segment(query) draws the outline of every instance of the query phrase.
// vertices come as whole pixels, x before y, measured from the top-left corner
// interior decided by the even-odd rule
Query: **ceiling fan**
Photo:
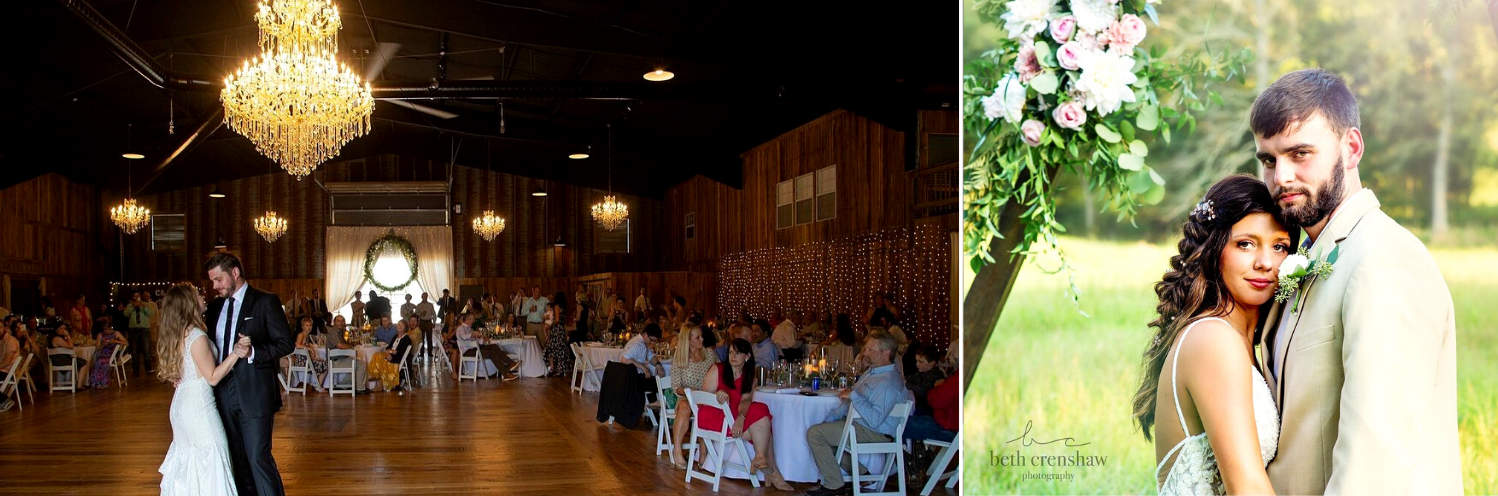
[[[366,68],[365,81],[372,81],[379,77],[386,66],[395,56],[402,45],[398,43],[381,42],[372,57],[368,59],[368,64]],[[379,99],[384,102],[414,110],[443,119],[454,119],[458,114],[411,102],[406,100],[392,99]]]

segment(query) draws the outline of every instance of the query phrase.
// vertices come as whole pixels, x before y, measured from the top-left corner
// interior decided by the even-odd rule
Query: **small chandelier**
[[[150,210],[138,205],[135,199],[127,197],[123,204],[110,208],[110,219],[115,224],[126,234],[134,234],[150,222]]]
[[[591,209],[593,219],[600,223],[605,229],[611,232],[628,219],[628,207],[624,203],[617,201],[612,192],[612,159],[611,124],[608,125],[609,141],[608,146],[609,158],[608,167],[609,194],[605,196],[602,202],[594,204]]]
[[[369,132],[373,103],[370,85],[333,57],[337,49],[337,33],[341,28],[340,16],[330,0],[274,0],[261,4],[255,18],[259,27],[259,45],[263,53],[245,63],[237,73],[226,78],[221,97],[225,110],[225,121],[231,129],[249,139],[259,152],[270,158],[299,180],[309,174],[319,165],[337,155],[343,145]]]
[[[276,212],[272,210],[268,212],[263,216],[254,220],[253,224],[254,230],[268,242],[273,243],[287,231],[287,223],[285,219],[278,217]]]
[[[494,211],[490,210],[486,210],[481,217],[478,217],[473,220],[473,228],[475,232],[486,241],[491,241],[501,233],[503,232],[506,226],[506,220],[502,217],[495,215]]]
[[[137,204],[136,200],[130,196],[133,191],[133,168],[127,161],[127,191],[123,204],[110,208],[110,220],[126,234],[134,234],[150,222],[150,210]]]

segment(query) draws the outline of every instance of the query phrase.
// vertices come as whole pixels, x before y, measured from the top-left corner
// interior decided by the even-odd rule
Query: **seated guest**
[[[114,328],[110,323],[106,322],[98,336],[98,350],[95,354],[92,366],[92,372],[88,376],[87,385],[92,388],[108,388],[110,376],[110,360],[116,348],[126,345],[127,341],[124,335]]]
[[[341,314],[333,316],[332,324],[327,328],[326,333],[337,333],[341,335],[343,332],[347,331],[349,327],[345,318]]]
[[[936,386],[921,398],[927,402],[931,409],[931,413],[913,415],[909,420],[903,433],[905,439],[915,441],[923,441],[928,439],[948,442],[953,440],[960,425],[958,407],[958,381],[954,378],[947,378],[936,381]]]
[[[499,346],[491,344],[486,345],[475,342],[476,347],[463,351],[461,356],[472,356],[478,352],[483,359],[491,361],[501,372],[501,377],[507,382],[518,378],[515,372],[519,368],[519,363],[509,358],[508,354]],[[474,341],[476,337],[473,332],[472,325],[476,314],[465,314],[460,320],[461,324],[455,332],[454,337],[456,341]],[[460,365],[459,347],[454,346],[450,353],[450,358],[455,366],[454,377],[458,377],[456,368]],[[483,364],[481,360],[475,373],[482,372]]]
[[[673,363],[675,368],[671,374],[671,389],[673,393],[662,399],[664,408],[676,410],[676,419],[671,456],[672,465],[682,469],[686,469],[686,462],[682,454],[682,445],[690,427],[691,412],[689,403],[683,399],[686,389],[702,390],[704,377],[712,366],[718,362],[716,356],[712,351],[709,340],[713,333],[705,331],[702,327],[689,325],[687,332],[683,332],[678,338]]]
[[[393,326],[390,314],[385,314],[380,317],[379,325],[374,329],[373,334],[376,340],[383,343],[391,344],[400,333],[394,324]]]
[[[845,419],[851,407],[861,416],[851,424],[858,442],[887,442],[892,440],[901,420],[890,416],[896,405],[910,400],[903,379],[896,371],[893,362],[896,345],[892,336],[871,334],[864,345],[861,356],[871,367],[855,384],[853,388],[838,395],[845,401],[827,416],[825,423],[812,426],[805,435],[821,477],[821,486],[806,493],[812,496],[850,494],[845,488],[839,460],[835,459],[835,453],[844,435]]]
[[[781,357],[792,362],[802,359],[802,343],[798,336],[797,325],[800,320],[800,312],[793,311],[773,329],[772,340],[776,346],[780,348]]]
[[[620,362],[632,366],[647,379],[663,374],[663,369],[651,348],[661,337],[661,327],[654,324],[648,324],[643,332],[632,337],[626,344]],[[653,384],[648,390],[655,390]]]
[[[827,333],[822,322],[818,319],[819,315],[815,310],[807,312],[805,318],[801,333],[803,341],[808,344],[821,344],[828,338]]]
[[[728,361],[728,355],[731,342],[735,339],[743,339],[746,341],[752,341],[752,332],[749,324],[730,323],[726,333],[726,337],[721,346],[715,348],[718,363],[724,363]]]
[[[307,350],[310,362],[306,364],[313,372],[315,381],[310,381],[314,389],[320,392],[322,380],[327,371],[327,361],[319,356],[314,349],[320,340],[325,340],[328,333],[324,334],[322,338],[313,335],[315,328],[315,320],[309,316],[301,319],[298,333],[296,337],[295,348]],[[293,355],[288,354],[286,358],[288,366],[292,364],[291,360],[299,359]]]
[[[718,403],[727,406],[729,415],[725,420],[725,412],[715,407],[699,405],[697,428],[712,431],[720,431],[726,420],[732,422],[729,432],[734,438],[748,439],[756,452],[749,466],[763,472],[767,481],[775,488],[784,491],[794,490],[780,474],[774,458],[773,439],[771,431],[772,419],[766,404],[752,401],[755,391],[755,360],[753,350],[748,341],[737,339],[730,342],[729,362],[714,365],[704,376],[702,390],[714,392]],[[676,451],[672,456],[679,456]]]
[[[751,334],[756,362],[762,367],[769,367],[780,361],[781,348],[770,339],[770,332],[771,328],[769,322],[763,319],[758,319],[751,326]]]
[[[370,360],[369,365],[370,372],[382,385],[386,392],[399,388],[410,389],[409,385],[402,383],[402,378],[400,372],[401,360],[404,353],[411,349],[421,331],[419,325],[401,325],[402,333],[392,342],[392,346],[373,355]]]
[[[823,346],[832,346],[840,344],[847,346],[853,346],[856,342],[857,336],[852,326],[850,317],[846,314],[838,314],[835,319],[835,326],[832,331],[822,343]]]
[[[10,367],[16,360],[23,358],[23,356],[20,352],[21,345],[14,332],[7,330],[0,332],[0,375],[7,379]]]
[[[328,369],[337,368],[347,368],[351,360],[355,371],[354,388],[360,391],[367,389],[367,362],[356,358],[342,357],[327,360]],[[324,337],[325,357],[331,357],[331,350],[337,349],[350,350],[355,348],[343,339],[343,334],[329,332]],[[332,383],[333,377],[329,377],[327,382]]]
[[[406,319],[405,324],[406,331],[413,339],[413,344],[417,344],[421,343],[424,335],[423,326],[430,326],[429,321],[424,323],[417,314]],[[394,343],[391,343],[390,350],[395,348]],[[413,349],[413,354],[416,352]]]
[[[75,383],[81,383],[80,389],[89,389],[88,385],[77,378],[90,376],[90,365],[83,358],[75,356],[71,358],[63,355],[49,356],[49,360],[52,365],[65,367],[70,366],[77,371],[75,375]],[[74,349],[74,345],[70,334],[71,326],[63,325],[58,328],[57,333],[48,340],[48,348],[53,349],[57,348]],[[48,373],[49,388],[54,379],[53,374]]]
[[[929,415],[931,411],[931,405],[926,402],[926,396],[941,381],[947,378],[946,373],[935,365],[940,356],[935,348],[930,346],[923,346],[914,351],[915,359],[915,366],[907,373],[906,384],[916,399],[915,413]]]
[[[43,336],[33,332],[31,327],[24,325],[15,329],[14,337],[17,341],[18,349],[17,358],[24,359],[29,356],[45,354],[40,348],[40,344],[46,339]],[[34,370],[44,367],[34,358],[28,368]],[[22,370],[18,368],[17,374],[30,374],[32,370]]]

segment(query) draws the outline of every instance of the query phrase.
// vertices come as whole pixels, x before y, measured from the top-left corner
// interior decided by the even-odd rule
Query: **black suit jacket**
[[[269,416],[278,411],[281,405],[279,385],[276,375],[280,358],[290,353],[295,346],[295,335],[291,332],[279,296],[248,286],[243,302],[236,302],[234,319],[238,321],[234,333],[250,335],[254,363],[245,358],[237,362],[219,385],[214,388],[216,400],[224,405],[231,393],[236,395],[242,410],[249,416]],[[219,338],[220,319],[226,299],[220,296],[208,304],[204,321],[210,327],[204,331],[217,343]],[[231,381],[235,388],[224,387]],[[239,338],[233,336],[230,346]]]

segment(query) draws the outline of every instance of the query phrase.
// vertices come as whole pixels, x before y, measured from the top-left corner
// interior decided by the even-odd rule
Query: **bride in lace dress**
[[[1169,271],[1156,286],[1159,317],[1149,325],[1157,331],[1144,354],[1144,374],[1133,404],[1135,418],[1146,438],[1155,441],[1158,464],[1155,472],[1159,494],[1273,494],[1265,468],[1277,451],[1279,424],[1277,408],[1255,358],[1253,345],[1276,289],[1278,267],[1295,246],[1274,199],[1260,180],[1239,174],[1216,183],[1191,213]],[[1157,415],[1170,420],[1156,423]]]
[[[225,431],[216,406],[213,388],[242,356],[241,350],[235,350],[221,363],[216,364],[217,347],[204,331],[202,297],[192,285],[180,284],[168,290],[163,300],[156,368],[158,379],[177,384],[169,412],[173,436],[168,452],[159,470],[163,477],[161,484],[161,495],[237,495]]]

